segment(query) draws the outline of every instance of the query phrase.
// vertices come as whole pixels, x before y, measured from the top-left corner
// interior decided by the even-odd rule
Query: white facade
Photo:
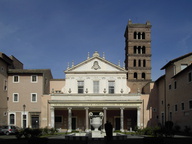
[[[112,121],[115,129],[123,131],[133,126],[143,126],[143,122],[141,116],[142,101],[140,93],[132,94],[130,93],[130,89],[127,85],[127,78],[126,80],[127,71],[119,66],[113,64],[101,57],[96,51],[92,57],[86,60],[79,64],[67,69],[65,72],[66,76],[65,83],[60,93],[54,92],[54,84],[51,88],[52,93],[51,96],[51,100],[49,100],[50,108],[50,127],[57,127],[57,124],[64,129],[68,129],[70,131],[75,128],[76,124],[79,127],[83,127],[87,130],[91,130],[87,113],[90,112],[104,112],[104,116],[103,125],[108,120]],[[61,117],[65,120],[59,124],[55,122],[54,117]],[[124,112],[129,113],[133,115],[125,115]],[[71,119],[74,118],[76,123],[74,124]],[[78,121],[85,121],[83,123]],[[80,115],[78,113],[84,113]]]

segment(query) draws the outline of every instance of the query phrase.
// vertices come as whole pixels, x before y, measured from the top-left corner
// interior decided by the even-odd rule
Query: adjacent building
[[[191,117],[192,115],[192,78],[192,53],[188,53],[188,54],[181,56],[170,61],[164,66],[160,69],[165,71],[165,75],[161,76],[158,80],[155,81],[154,89],[155,93],[150,93],[152,98],[156,97],[158,98],[156,102],[152,107],[156,107],[156,111],[154,115],[153,114],[154,118],[153,120],[157,120],[156,122],[163,124],[167,121],[173,121],[175,125],[176,125],[180,126],[182,130],[186,127],[192,127],[191,121],[192,121]]]

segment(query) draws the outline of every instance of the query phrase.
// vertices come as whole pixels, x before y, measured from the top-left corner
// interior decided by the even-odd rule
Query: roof
[[[8,72],[10,74],[20,73],[23,74],[29,74],[33,73],[38,74],[47,72],[51,72],[51,70],[49,69],[9,69]]]
[[[5,54],[1,52],[0,53],[0,59],[1,59],[5,62],[10,65],[12,64],[12,60]]]
[[[170,61],[164,66],[160,69],[162,70],[165,69],[167,67],[171,64],[182,59],[191,55],[192,55],[192,51],[191,53],[189,53],[174,59]]]

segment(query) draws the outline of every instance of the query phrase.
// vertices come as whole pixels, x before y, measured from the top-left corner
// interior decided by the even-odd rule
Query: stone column
[[[139,129],[140,127],[140,114],[141,108],[139,106],[137,109],[137,125]]]
[[[103,127],[103,131],[105,131],[105,124],[107,120],[107,107],[103,107],[104,112],[104,116]]]
[[[124,108],[120,108],[120,126],[121,128],[120,127],[121,132],[124,132]]]
[[[85,111],[86,115],[85,113],[86,126],[85,131],[88,132],[89,132],[89,119],[88,112],[89,108],[87,107],[85,108],[86,112]]]
[[[70,106],[68,109],[68,132],[71,132],[72,130],[72,108]]]
[[[53,128],[55,127],[55,116],[54,107],[50,107],[50,111],[51,121],[50,127]]]

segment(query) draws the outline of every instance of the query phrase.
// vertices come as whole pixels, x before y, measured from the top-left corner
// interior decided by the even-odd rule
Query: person
[[[105,125],[106,136],[108,141],[112,139],[112,129],[113,129],[112,125],[108,120]]]

